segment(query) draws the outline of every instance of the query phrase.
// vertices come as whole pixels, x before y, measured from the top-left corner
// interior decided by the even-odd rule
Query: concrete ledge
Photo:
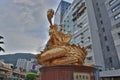
[[[115,77],[120,76],[120,69],[116,69],[118,70],[114,70],[104,71],[100,72],[100,77]]]

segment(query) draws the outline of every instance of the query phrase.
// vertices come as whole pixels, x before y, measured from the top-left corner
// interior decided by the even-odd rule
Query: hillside
[[[16,65],[17,59],[22,58],[20,59],[25,59],[30,60],[31,58],[35,58],[35,55],[34,54],[26,53],[18,53],[14,54],[10,54],[4,55],[0,55],[0,60],[3,59],[5,63],[11,63],[15,65]]]

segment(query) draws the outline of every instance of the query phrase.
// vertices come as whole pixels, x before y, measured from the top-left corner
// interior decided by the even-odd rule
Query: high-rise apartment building
[[[111,30],[112,34],[114,41],[117,52],[119,56],[119,61],[120,59],[120,0],[105,0],[105,4],[106,4],[107,11],[109,15],[110,21],[111,19],[112,31]]]
[[[102,66],[102,69],[111,69],[116,68],[116,69],[120,67],[119,61],[118,58],[114,44],[112,37],[111,31],[111,27],[112,28],[110,24],[111,24],[108,16],[104,2],[104,0],[85,0],[73,0],[75,1],[71,4],[70,9],[69,9],[66,11],[70,13],[64,14],[64,16],[62,20],[62,24],[64,25],[62,29],[64,29],[65,34],[68,29],[69,31],[68,27],[69,25],[65,23],[73,24],[72,25],[71,27],[70,25],[70,29],[73,37],[72,38],[72,42],[77,45],[80,45],[86,48],[88,52],[88,55],[86,59],[86,63],[93,63],[93,64],[98,66]],[[70,21],[70,19],[72,19],[72,22],[67,22]],[[72,18],[69,18],[70,15]]]
[[[87,63],[91,63],[95,65],[93,66],[99,66],[102,71],[100,74],[100,75],[102,78],[107,77],[114,77],[115,75],[118,76],[119,72],[118,74],[116,74],[116,70],[118,72],[120,68],[120,65],[117,53],[115,47],[113,39],[111,32],[112,27],[111,24],[108,14],[105,4],[105,1],[103,0],[74,0],[74,1],[71,5],[66,11],[63,16],[62,21],[62,26],[60,29],[65,33],[69,33],[69,31],[72,35],[72,43],[77,44],[75,45],[80,45],[86,48],[88,52],[88,54],[85,61]]]
[[[17,61],[16,68],[17,66],[17,71],[19,71],[19,68],[22,67],[25,72],[28,72],[32,70],[33,69],[33,65],[37,65],[35,63],[35,59],[28,60],[24,59],[18,59]]]
[[[54,22],[56,24],[61,25],[61,21],[63,17],[63,15],[68,8],[68,7],[72,4],[63,0],[60,1],[62,2],[60,2],[58,7],[55,13],[55,17]]]
[[[18,72],[19,70],[19,68],[22,67],[24,69],[26,69],[26,65],[27,61],[26,59],[18,59],[16,65]]]
[[[34,64],[34,63],[31,62],[33,61],[27,61],[26,66],[26,72],[27,72],[31,71]]]
[[[115,68],[116,69],[120,68],[120,64],[118,58],[118,57],[114,44],[111,32],[111,27],[112,29],[111,25],[108,15],[105,4],[104,5],[104,0],[86,0],[87,11],[88,15],[90,30],[91,34],[92,44],[93,51],[94,53],[95,63],[97,63],[97,65],[101,65],[105,67],[105,69],[111,69]],[[103,62],[102,60],[103,58]],[[102,65],[103,64],[105,65]]]
[[[72,33],[73,39],[72,37],[72,42],[77,45],[81,45],[81,46],[86,48],[88,52],[88,54],[86,58],[85,63],[90,63],[94,64],[94,60],[92,46],[91,36],[89,23],[87,10],[86,5],[86,4],[85,0],[75,0],[73,3],[72,15],[73,27],[73,33],[72,31],[73,35]]]
[[[72,12],[71,14],[72,10],[71,9],[72,5],[70,5],[63,15],[63,18],[61,22],[61,27],[60,25],[59,31],[61,31],[66,34],[72,34],[73,31],[72,30],[73,23],[72,20]]]

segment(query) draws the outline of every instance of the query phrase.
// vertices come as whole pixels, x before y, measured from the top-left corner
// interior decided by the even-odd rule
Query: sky
[[[5,54],[20,53],[31,53],[36,54],[43,50],[44,47],[49,38],[48,29],[49,31],[49,24],[47,20],[46,13],[48,9],[52,9],[56,10],[60,1],[61,0],[0,0],[0,36],[2,36],[4,37],[3,42],[4,40],[4,45],[0,45],[1,46],[5,49],[6,52],[4,53],[0,52],[0,56],[2,53],[3,55]],[[74,0],[67,0],[65,1],[71,2]]]

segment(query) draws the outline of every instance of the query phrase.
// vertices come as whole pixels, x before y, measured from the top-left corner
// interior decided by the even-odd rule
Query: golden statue
[[[41,53],[36,56],[37,60],[39,64],[45,66],[60,65],[83,65],[85,58],[87,54],[86,50],[84,49],[86,48],[82,48],[79,46],[77,46],[73,44],[71,44],[73,45],[69,44],[71,37],[71,35],[63,34],[63,33],[58,31],[58,29],[57,31],[58,27],[55,23],[53,26],[52,22],[52,18],[54,14],[54,10],[50,9],[49,9],[47,13],[48,20],[50,24],[50,27],[49,32],[50,38],[47,44],[45,49],[43,50],[45,51],[41,51]]]

